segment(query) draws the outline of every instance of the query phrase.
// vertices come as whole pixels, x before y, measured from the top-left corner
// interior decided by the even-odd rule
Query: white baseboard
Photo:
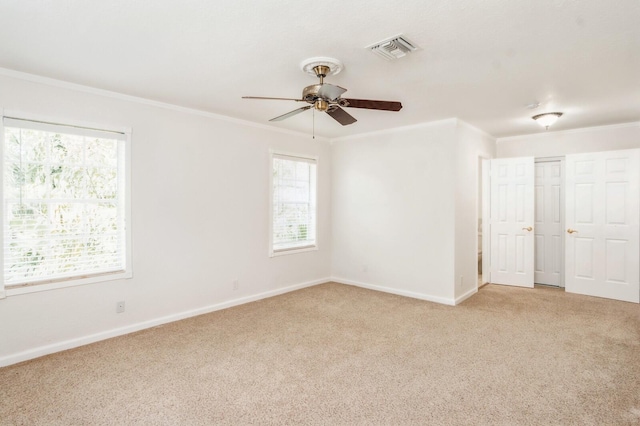
[[[437,296],[403,290],[370,284],[332,276],[331,281],[343,284],[350,285],[397,295],[404,296],[427,301],[448,305],[453,306],[457,302],[453,299]]]
[[[472,296],[478,292],[478,290],[477,288],[473,288],[468,291],[455,299],[455,305],[457,305],[461,303],[465,300]]]
[[[160,325],[232,307],[271,297],[312,286],[325,283],[331,281],[329,277],[273,290],[253,295],[235,299],[191,310],[165,316],[97,333],[38,347],[6,356],[0,358],[0,367],[7,366],[57,352],[70,349],[103,340],[127,334]]]

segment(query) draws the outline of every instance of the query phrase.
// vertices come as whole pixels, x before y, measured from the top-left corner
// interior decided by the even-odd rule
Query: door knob
[[[528,227],[522,228],[522,230],[526,230],[526,231],[530,232],[534,229],[530,226]]]
[[[568,230],[567,228],[567,233],[571,234],[579,232],[576,230],[574,230],[570,228]]]

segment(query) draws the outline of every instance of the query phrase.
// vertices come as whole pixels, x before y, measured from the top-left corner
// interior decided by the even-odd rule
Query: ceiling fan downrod
[[[323,80],[326,75],[330,73],[330,69],[328,66],[324,65],[318,65],[312,68],[318,78],[320,79],[320,85],[324,84]]]

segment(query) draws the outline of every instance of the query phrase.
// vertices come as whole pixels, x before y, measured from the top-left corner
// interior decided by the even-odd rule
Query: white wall
[[[456,120],[447,120],[420,126],[336,140],[332,144],[332,174],[333,272],[334,280],[395,293],[451,304],[454,298],[453,282],[454,262]]]
[[[70,120],[101,123],[107,126],[132,127],[133,280],[107,282],[15,296],[0,300],[0,366],[55,351],[312,284],[333,280],[453,305],[474,293],[476,287],[478,158],[495,156],[493,138],[456,119],[337,140],[330,145],[327,141],[203,113],[59,83],[37,78],[29,80],[0,74],[0,108]],[[270,148],[319,156],[319,251],[268,259],[268,152]],[[126,313],[115,314],[116,301],[126,301]],[[240,289],[234,292],[232,282],[239,278]]]
[[[561,156],[569,154],[638,148],[640,147],[640,122],[588,128],[557,132],[550,131],[536,134],[497,139],[497,158],[529,156],[538,157],[546,157]]]
[[[477,291],[478,259],[478,211],[482,201],[479,196],[479,158],[495,158],[495,139],[489,135],[461,121],[458,121],[456,135],[457,139],[456,150],[456,192],[455,215],[455,299],[457,304]]]
[[[0,301],[0,366],[140,328],[277,293],[286,289],[328,281],[331,266],[330,197],[331,164],[330,145],[321,139],[270,130],[207,114],[199,114],[128,100],[124,97],[108,96],[0,75],[0,107],[69,120],[94,122],[112,126],[132,128],[132,181],[133,279],[115,281],[7,297]],[[318,156],[319,251],[268,258],[269,148]],[[126,301],[126,313],[116,314],[116,301]],[[240,289],[233,292],[233,279],[239,279]]]

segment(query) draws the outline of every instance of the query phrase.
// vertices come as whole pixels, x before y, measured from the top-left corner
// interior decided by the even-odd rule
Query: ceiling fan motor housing
[[[319,99],[318,92],[321,86],[321,84],[314,84],[316,85],[311,85],[306,87],[303,89],[302,98],[303,99],[307,102],[311,104],[315,103],[316,100]]]

